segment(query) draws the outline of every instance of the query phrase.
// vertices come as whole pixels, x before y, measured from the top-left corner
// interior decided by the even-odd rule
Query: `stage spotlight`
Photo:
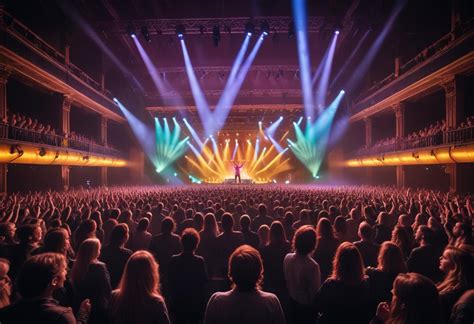
[[[43,147],[39,149],[39,154],[38,152],[39,156],[40,156],[42,157],[46,155],[46,152],[47,154],[45,147],[44,149]]]
[[[213,28],[213,32],[212,37],[213,41],[213,45],[216,47],[218,46],[221,38],[220,31],[220,27],[219,25],[215,25]]]
[[[81,158],[85,161],[89,161],[89,157],[90,156],[86,155]]]
[[[337,35],[339,35],[339,30],[336,30],[335,33]]]
[[[260,25],[260,32],[261,32],[263,36],[267,36],[269,33],[269,25],[267,21],[262,21]]]
[[[144,38],[147,42],[151,42],[151,40],[149,32],[147,26],[142,26],[141,28],[141,32]]]
[[[176,33],[179,39],[183,39],[185,33],[185,29],[184,25],[177,25],[176,28]]]
[[[288,38],[290,38],[294,37],[295,33],[294,25],[294,21],[290,21],[289,25],[288,26]]]
[[[127,28],[127,33],[130,37],[135,38],[136,36],[135,29],[133,25],[128,25]]]
[[[340,92],[341,94],[345,94],[345,90],[341,90]]]
[[[245,31],[248,36],[252,36],[252,35],[255,31],[255,27],[253,23],[250,21],[246,23],[245,27]]]

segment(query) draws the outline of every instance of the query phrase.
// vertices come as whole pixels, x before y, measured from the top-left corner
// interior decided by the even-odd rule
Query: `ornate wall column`
[[[61,127],[62,135],[66,134],[70,134],[71,129],[70,126],[70,113],[71,107],[73,100],[69,95],[64,95],[63,99],[62,108],[60,113],[61,115]],[[69,188],[70,182],[70,170],[69,166],[61,166],[61,176],[63,188],[66,192]]]
[[[108,120],[105,116],[101,116],[100,123],[100,140],[102,145],[107,146],[108,142]],[[108,168],[106,167],[101,167],[100,174],[100,185],[103,186],[107,186],[108,184]]]
[[[394,110],[395,114],[395,134],[397,138],[403,138],[405,135],[405,104],[402,102],[400,102],[395,105],[391,106]],[[396,166],[396,177],[397,187],[401,188],[406,186],[405,179],[405,167],[401,165]]]
[[[7,117],[7,89],[6,87],[11,71],[7,66],[0,65],[0,118],[1,118],[0,122],[6,121]],[[0,195],[7,192],[7,163],[0,163]]]

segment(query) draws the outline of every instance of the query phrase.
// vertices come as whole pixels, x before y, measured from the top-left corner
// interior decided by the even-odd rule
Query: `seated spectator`
[[[106,264],[108,271],[110,275],[110,279],[111,287],[113,288],[117,287],[128,259],[132,255],[132,251],[124,247],[129,238],[129,230],[127,224],[117,224],[113,229],[110,238],[109,244],[103,247],[100,256],[100,260]]]
[[[474,260],[473,255],[469,252],[460,248],[452,247],[448,246],[444,251],[440,259],[440,269],[445,273],[445,277],[441,282],[436,285],[440,296],[440,301],[442,309],[446,322],[448,322],[453,306],[463,293],[470,289],[474,289]]]
[[[26,260],[18,277],[18,290],[21,296],[19,301],[0,310],[0,322],[8,324],[12,323],[19,324],[35,323],[42,324],[75,324],[76,320],[71,309],[59,306],[56,300],[53,299],[53,292],[57,289],[62,287],[66,279],[67,271],[66,259],[63,255],[55,253],[45,253],[33,256]],[[87,323],[88,314],[91,306],[88,300],[83,300],[80,307],[77,318],[77,323]]]
[[[297,230],[293,239],[293,249],[294,253],[287,254],[284,260],[283,266],[286,285],[290,298],[289,312],[287,316],[292,323],[314,323],[317,317],[314,307],[314,299],[319,289],[321,282],[321,276],[319,264],[310,257],[316,246],[317,238],[315,230],[309,225],[301,227]]]
[[[164,289],[166,292],[166,288],[168,269],[169,263],[172,256],[181,252],[180,240],[179,236],[173,233],[175,228],[175,222],[171,217],[167,217],[163,219],[161,226],[162,233],[153,237],[150,243],[149,250],[154,256],[160,267],[159,269],[161,281]]]
[[[229,324],[238,323],[272,323],[276,324],[285,323],[283,312],[279,300],[275,295],[265,292],[260,289],[263,278],[263,267],[261,258],[259,252],[253,248],[247,245],[243,245],[234,251],[230,257],[229,262],[229,271],[228,276],[232,283],[232,290],[225,292],[218,292],[212,295],[209,301],[206,309],[204,323],[209,324],[225,323]]]
[[[245,214],[241,216],[239,221],[242,234],[244,238],[244,243],[253,247],[254,248],[258,249],[259,247],[259,238],[258,234],[252,231],[251,230],[251,221],[249,216]]]
[[[369,323],[371,316],[371,301],[370,288],[367,280],[364,274],[364,268],[361,254],[354,244],[347,242],[343,242],[338,248],[334,259],[333,272],[329,278],[323,283],[317,297],[317,306],[320,313],[319,323],[323,324],[328,323]]]
[[[317,236],[317,243],[313,258],[319,264],[321,271],[321,281],[323,281],[331,274],[332,270],[332,261],[338,247],[340,243],[334,236],[333,229],[330,222],[328,218],[321,218],[318,223],[316,230]]]
[[[434,234],[432,230],[424,225],[418,227],[415,238],[417,242],[419,242],[420,246],[412,250],[412,251],[407,261],[408,270],[411,272],[415,272],[424,275],[434,282],[438,282],[442,278],[442,273],[439,268],[439,253],[433,245]]]
[[[173,323],[199,323],[203,318],[205,306],[205,285],[208,280],[208,276],[206,266],[204,259],[200,256],[195,255],[196,248],[199,244],[199,234],[194,228],[186,228],[181,235],[181,241],[182,253],[173,256],[170,261],[168,276],[169,305],[173,320]]]
[[[77,253],[76,259],[72,268],[70,278],[74,291],[74,300],[73,309],[77,312],[80,302],[85,299],[90,299],[92,307],[88,323],[103,323],[106,319],[106,310],[108,302],[110,298],[111,290],[110,279],[106,265],[98,260],[101,245],[98,239],[87,239],[81,243]]]
[[[379,253],[380,246],[373,242],[373,228],[365,221],[361,223],[360,222],[358,234],[361,240],[354,242],[354,244],[358,249],[362,256],[363,260],[365,266],[369,266],[374,267],[377,265],[377,260]]]
[[[153,257],[148,251],[136,251],[128,260],[125,267],[124,272],[117,289],[113,291],[108,309],[108,316],[110,324],[118,324],[137,323],[146,324],[159,323],[168,324],[170,323],[166,306],[164,299],[160,294],[159,286],[160,286],[158,270],[158,266]]]
[[[393,323],[400,324],[405,323],[422,324],[426,323],[439,324],[443,323],[440,310],[440,304],[438,292],[432,281],[422,275],[415,273],[399,274],[394,283],[392,300],[390,305],[384,301],[378,305],[376,317],[371,322],[371,324]]]
[[[16,236],[18,240],[18,243],[13,245],[9,250],[9,259],[11,263],[10,274],[11,278],[15,279],[22,266],[24,261],[29,257],[31,252],[40,246],[40,244],[42,237],[42,231],[39,225],[27,224],[19,226],[16,232]]]
[[[138,223],[136,230],[136,231],[132,237],[129,242],[129,246],[131,250],[135,251],[140,250],[147,250],[150,244],[152,237],[151,233],[148,232],[149,223],[149,219],[145,217],[143,217]]]

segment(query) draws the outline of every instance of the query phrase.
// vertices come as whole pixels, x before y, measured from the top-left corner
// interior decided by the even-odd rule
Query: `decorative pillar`
[[[8,79],[12,71],[6,66],[1,65],[0,68],[0,118],[1,118],[0,122],[7,121],[7,89],[6,87]],[[7,190],[7,163],[0,163],[0,195],[6,194]],[[1,128],[6,129],[7,128]],[[4,135],[6,134],[1,134]]]
[[[100,123],[100,139],[101,143],[103,146],[107,146],[108,142],[107,130],[108,126],[108,120],[105,116],[101,116]],[[106,167],[101,167],[100,174],[100,182],[101,186],[107,186],[108,184],[108,168]]]
[[[453,75],[452,76],[442,81],[440,85],[442,86],[445,92],[446,123],[449,129],[456,129],[459,124],[463,121],[465,112],[464,102],[465,82],[461,77]],[[446,168],[450,180],[449,191],[454,192],[459,191],[459,183],[458,178],[462,176],[457,163],[449,164]]]
[[[395,134],[397,138],[403,138],[405,135],[405,105],[402,101],[392,106],[394,110],[395,114],[395,121],[396,125],[395,130]]]
[[[442,81],[440,85],[442,86],[445,92],[445,98],[446,120],[447,126],[452,129],[456,128],[464,118],[464,84],[463,80],[459,77],[454,75]]]
[[[61,112],[61,130],[63,134],[60,135],[70,134],[70,111],[73,100],[69,95],[64,95],[63,100]],[[63,188],[66,192],[69,188],[70,182],[70,170],[69,166],[61,165],[61,176]],[[62,144],[68,146],[67,142]]]
[[[401,63],[401,59],[400,57],[396,57],[395,60],[395,65],[394,74],[395,78],[398,78],[400,70]]]
[[[364,117],[365,129],[365,146],[366,148],[370,148],[372,145],[372,135],[373,119],[370,117],[366,117],[365,119]]]

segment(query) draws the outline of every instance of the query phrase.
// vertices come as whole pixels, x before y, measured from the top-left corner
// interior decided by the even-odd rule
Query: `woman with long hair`
[[[320,324],[331,323],[367,323],[371,317],[370,309],[371,304],[369,284],[364,273],[364,266],[361,254],[355,245],[348,242],[344,242],[338,247],[333,263],[333,271],[330,277],[322,285],[317,297],[317,303],[320,314]]]
[[[443,280],[436,285],[440,296],[440,300],[443,311],[443,314],[448,321],[452,309],[457,300],[461,297],[464,292],[470,289],[474,288],[474,280],[473,276],[474,272],[473,256],[469,252],[459,248],[448,246],[444,251],[440,259],[440,269],[446,274]]]
[[[283,266],[284,257],[291,251],[291,244],[287,241],[283,225],[280,221],[273,221],[270,227],[270,235],[269,244],[263,248],[261,252],[264,264],[264,268],[266,269],[265,274],[264,289],[275,294],[280,298],[280,301],[287,296]]]
[[[409,257],[412,250],[415,245],[415,242],[413,234],[412,236],[412,231],[407,230],[407,227],[399,225],[396,225],[392,232],[391,241],[392,242],[398,246],[401,250],[403,254],[403,256],[405,260]]]
[[[444,323],[441,316],[439,295],[435,286],[431,280],[424,276],[417,273],[407,273],[398,275],[394,282],[393,289],[393,295],[391,303],[383,302],[378,305],[376,317],[372,320],[372,324],[384,323],[397,324],[425,324],[423,323],[437,324]]]
[[[200,236],[200,242],[197,249],[196,254],[202,256],[205,260],[208,270],[209,275],[211,276],[216,273],[216,246],[217,236],[219,235],[219,231],[216,219],[213,213],[207,213],[204,218],[204,222],[203,229],[199,232]]]
[[[151,253],[144,251],[137,251],[128,260],[118,288],[113,291],[109,307],[109,316],[110,322],[114,324],[139,323],[169,323],[168,312],[163,298],[160,293],[159,287],[160,283],[159,277],[158,266]]]
[[[335,238],[333,228],[328,218],[320,218],[316,227],[317,241],[315,252],[313,257],[320,267],[321,271],[321,283],[331,274],[332,270],[332,262],[335,254],[340,242]]]
[[[71,281],[74,291],[74,298],[73,309],[77,311],[80,301],[86,299],[90,299],[92,306],[89,323],[101,323],[105,321],[105,310],[110,298],[111,290],[110,277],[106,265],[98,260],[100,253],[101,244],[99,240],[95,238],[90,238],[82,242],[77,252],[76,259],[71,271]]]
[[[378,257],[378,264],[376,268],[369,267],[365,270],[368,277],[368,281],[373,292],[373,310],[374,314],[378,304],[383,301],[389,302],[392,298],[391,290],[393,286],[393,283],[398,274],[407,272],[407,268],[400,248],[392,242],[386,242],[383,243],[380,249]]]

